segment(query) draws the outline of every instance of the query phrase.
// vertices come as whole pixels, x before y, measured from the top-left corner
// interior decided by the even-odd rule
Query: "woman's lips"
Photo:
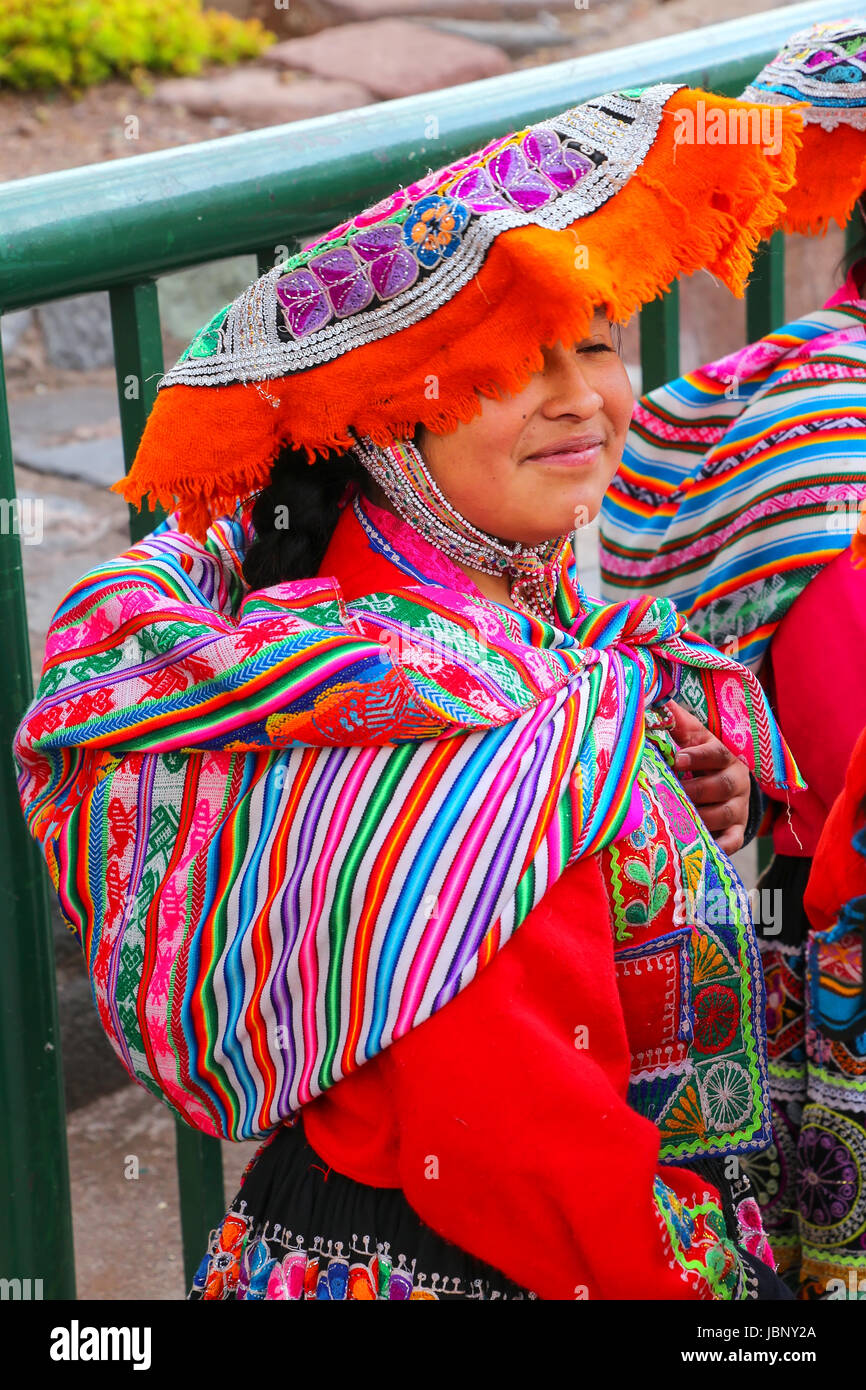
[[[604,440],[597,436],[570,439],[529,456],[525,462],[564,467],[585,467],[595,462],[604,444]]]

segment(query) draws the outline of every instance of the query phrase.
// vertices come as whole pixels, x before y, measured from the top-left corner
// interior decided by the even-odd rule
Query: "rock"
[[[122,477],[124,468],[116,392],[106,387],[69,388],[14,398],[10,403],[14,463],[41,473],[49,473],[89,482],[103,488]],[[58,511],[45,526],[52,534],[55,546],[81,546],[82,534],[89,529],[86,516],[83,533],[81,519],[58,500]]]
[[[179,106],[194,114],[229,116],[254,126],[269,126],[329,114],[370,104],[373,99],[371,90],[352,80],[339,81],[310,79],[286,80],[286,76],[267,68],[247,66],[217,78],[199,79],[171,79],[159,84],[154,92],[154,100],[166,105]]]
[[[188,1292],[183,1273],[176,1158],[175,1124],[171,1111],[144,1088],[128,1080],[120,1089],[74,1111],[67,1126],[69,1150],[78,1299],[86,1301],[183,1300]],[[224,1192],[219,1211],[212,1215],[216,1225],[239,1189],[242,1173],[260,1145],[255,1141],[222,1141]],[[132,1171],[128,1160],[133,1156],[139,1161]]]
[[[68,369],[83,370],[112,365],[114,360],[113,342],[108,293],[103,292],[59,300],[39,307],[36,311],[43,333],[48,360],[55,366]]]
[[[55,436],[66,436],[80,426],[106,425],[114,421],[115,432],[119,431],[117,395],[113,388],[104,386],[75,386],[64,389],[43,391],[16,397],[9,402],[13,437],[18,433],[38,438],[45,443]]]
[[[371,20],[382,17],[448,17],[467,20],[482,19],[538,19],[539,10],[565,12],[574,10],[574,0],[547,0],[542,6],[535,0],[327,0],[327,8],[335,21]]]
[[[115,438],[103,438],[46,445],[25,437],[13,442],[14,463],[41,473],[54,474],[84,481],[107,488],[124,476],[124,464],[120,434]]]
[[[506,73],[510,66],[506,55],[498,48],[399,19],[383,19],[367,23],[347,24],[306,37],[288,40],[273,47],[264,55],[262,61],[294,69],[305,69],[323,78],[346,79],[351,75],[362,82],[380,98],[390,99],[452,86]]]
[[[12,353],[23,334],[33,321],[33,310],[27,309],[4,315],[0,319],[0,335],[2,335],[2,346],[4,353]]]
[[[543,48],[574,44],[573,35],[563,32],[554,16],[542,13],[537,21],[479,20],[469,20],[433,17],[416,22],[423,23],[432,28],[481,43],[486,43],[501,49],[513,57],[521,56]]]

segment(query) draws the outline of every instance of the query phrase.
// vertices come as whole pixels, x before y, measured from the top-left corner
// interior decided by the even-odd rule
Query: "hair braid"
[[[286,580],[311,577],[317,573],[340,515],[340,503],[348,482],[354,482],[361,491],[366,474],[362,467],[351,455],[333,451],[309,465],[304,450],[284,447],[273,462],[270,480],[254,503],[251,518],[256,535],[243,562],[243,576],[252,589],[264,588]]]

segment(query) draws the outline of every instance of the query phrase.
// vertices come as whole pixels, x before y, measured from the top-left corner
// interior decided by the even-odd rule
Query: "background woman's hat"
[[[802,145],[797,160],[795,185],[785,197],[785,212],[778,225],[787,232],[824,233],[832,220],[844,227],[852,212],[855,201],[866,186],[866,16],[832,23],[819,23],[795,34],[743,92],[741,100],[784,106],[799,103],[804,122]]]
[[[754,252],[783,212],[779,194],[791,187],[801,119],[793,110],[779,113],[780,131],[772,146],[732,138],[708,145],[697,127],[709,108],[735,131],[744,104],[670,83],[603,96],[505,137],[393,194],[267,273],[212,319],[163,379],[130,474],[112,488],[139,507],[146,493],[169,509],[178,504],[180,526],[202,540],[210,520],[267,485],[272,460],[284,444],[305,448],[310,461],[331,448],[349,448],[356,433],[383,445],[412,433],[418,424],[443,434],[479,412],[479,397],[518,391],[543,364],[542,346],[580,341],[599,305],[617,322],[662,292],[680,275],[704,266],[741,295]]]

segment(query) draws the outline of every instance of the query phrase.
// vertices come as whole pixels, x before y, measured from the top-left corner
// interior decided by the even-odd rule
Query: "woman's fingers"
[[[676,772],[688,771],[695,773],[710,772],[727,767],[739,761],[727,747],[704,730],[705,742],[693,745],[676,753],[675,768]]]
[[[726,771],[695,776],[688,779],[684,785],[688,795],[695,805],[706,806],[745,797],[747,802],[750,791],[750,783],[748,771],[742,763],[738,768],[732,767]]]
[[[708,829],[715,834],[737,826],[744,830],[748,817],[748,799],[735,798],[724,802],[699,806],[701,817]]]
[[[710,736],[704,725],[692,714],[674,701],[668,701],[666,708],[673,718],[673,722],[670,731],[675,742],[682,747],[700,743]]]
[[[727,855],[731,855],[737,852],[743,846],[744,840],[744,827],[732,827],[721,834],[714,837],[719,846]]]
[[[670,732],[679,749],[675,757],[674,767],[689,798],[697,808],[704,823],[722,850],[728,854],[734,853],[743,846],[748,819],[751,787],[748,767],[692,715],[674,702],[669,702],[668,707],[673,720]]]

